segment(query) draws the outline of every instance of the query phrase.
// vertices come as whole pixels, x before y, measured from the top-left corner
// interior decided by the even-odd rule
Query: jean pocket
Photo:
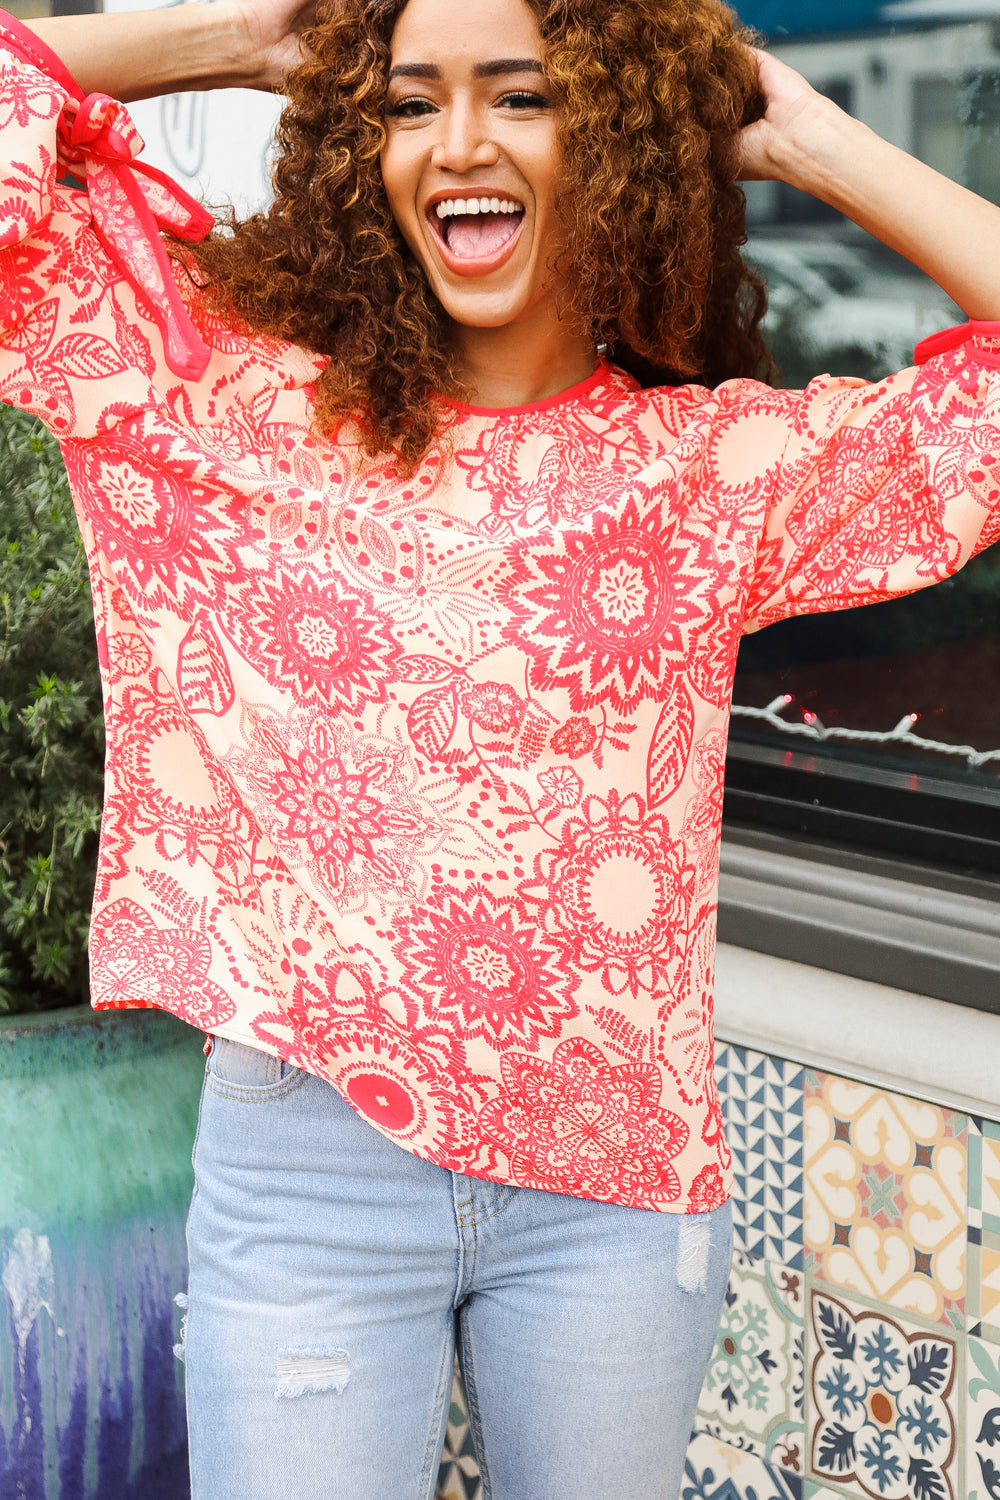
[[[206,1086],[231,1098],[260,1099],[281,1096],[300,1083],[308,1076],[304,1070],[272,1054],[225,1037],[213,1036],[208,1058]]]

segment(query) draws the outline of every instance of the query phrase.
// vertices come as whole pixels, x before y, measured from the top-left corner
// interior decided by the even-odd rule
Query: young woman
[[[493,1500],[677,1496],[688,1434],[727,1276],[731,1171],[712,1075],[711,994],[722,765],[738,636],[791,614],[888,598],[947,575],[1000,532],[1000,320],[1000,211],[906,158],[746,42],[718,0],[339,0],[316,16],[286,0],[221,0],[144,13],[4,26],[3,396],[39,414],[61,439],[90,556],[107,696],[109,774],[91,946],[95,1004],[164,1006],[212,1034],[196,1157],[186,1355],[195,1500],[430,1498],[447,1414],[456,1329],[487,1495]],[[800,393],[768,388],[760,287],[742,265],[739,175],[781,178],[834,204],[931,274],[975,321],[922,347],[918,366],[875,386],[824,377]],[[135,160],[141,146],[118,99],[230,83],[288,89],[273,208],[213,239],[199,208]]]

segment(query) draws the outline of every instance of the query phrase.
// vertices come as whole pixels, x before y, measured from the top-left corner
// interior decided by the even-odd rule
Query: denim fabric
[[[324,1081],[237,1042],[215,1040],[207,1070],[195,1153],[196,1187],[189,1218],[190,1284],[185,1349],[194,1500],[431,1500],[448,1416],[456,1336],[488,1500],[676,1500],[696,1401],[718,1323],[732,1249],[729,1205],[703,1215],[664,1214],[466,1178],[421,1160],[378,1134]]]

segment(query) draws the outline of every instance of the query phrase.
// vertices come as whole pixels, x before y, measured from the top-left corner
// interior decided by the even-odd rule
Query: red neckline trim
[[[591,375],[563,391],[535,402],[516,406],[493,408],[472,405],[447,397],[441,397],[442,403],[464,413],[499,418],[510,417],[552,409],[587,397],[598,387],[606,383],[613,370],[609,360],[603,357]]]

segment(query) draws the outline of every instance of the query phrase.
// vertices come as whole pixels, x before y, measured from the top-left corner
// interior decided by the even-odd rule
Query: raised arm
[[[797,73],[766,53],[759,53],[761,83],[768,102],[765,117],[744,132],[744,178],[784,181],[833,206],[928,274],[973,320],[1000,321],[1000,210],[892,145],[811,88]]]
[[[202,0],[153,10],[112,14],[58,17],[32,22],[32,29],[55,51],[86,93],[100,92],[127,102],[166,93],[222,87],[244,87],[268,90],[278,88],[285,73],[300,59],[300,34],[315,20],[316,0]]]

